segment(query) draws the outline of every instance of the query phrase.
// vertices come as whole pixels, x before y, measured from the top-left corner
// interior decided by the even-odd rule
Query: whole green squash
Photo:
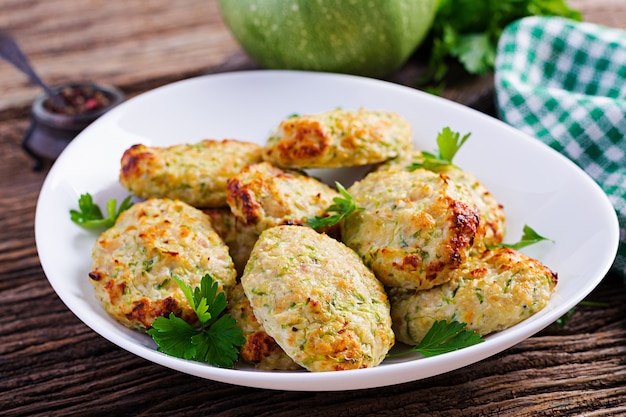
[[[222,15],[226,24],[247,53],[265,68],[278,69],[292,69],[347,73],[381,78],[401,66],[424,39],[433,22],[437,6],[437,0],[219,0]]]

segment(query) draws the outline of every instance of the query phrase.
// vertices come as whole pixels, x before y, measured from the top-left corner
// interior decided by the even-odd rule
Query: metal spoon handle
[[[27,58],[14,38],[5,32],[0,31],[0,56],[24,73],[29,76],[30,80],[43,88],[46,94],[52,98],[56,105],[62,107],[63,103],[60,97],[53,92],[48,85],[43,82],[30,64]]]

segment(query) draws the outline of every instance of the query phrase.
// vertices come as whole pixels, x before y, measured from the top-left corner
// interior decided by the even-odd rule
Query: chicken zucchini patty
[[[281,167],[296,168],[332,168],[364,165],[378,163],[396,157],[410,149],[412,142],[411,125],[397,114],[392,112],[367,110],[366,109],[350,110],[336,109],[316,114],[293,116],[282,121],[270,136],[263,151],[263,159]]]
[[[226,207],[226,181],[236,174],[246,165],[260,161],[262,148],[257,144],[229,139],[217,140],[207,139],[194,144],[179,144],[167,147],[153,147],[140,144],[133,146],[125,151],[122,157],[119,177],[120,183],[136,196],[142,198],[165,198],[178,199],[198,208]]]
[[[482,245],[479,245],[480,242],[475,242],[475,247],[482,249],[502,243],[505,235],[505,225],[506,219],[503,206],[491,193],[473,174],[453,165],[446,165],[438,168],[435,172],[444,174],[448,176],[454,181],[467,187],[480,213],[481,224],[480,227],[485,230],[478,235],[482,236]],[[377,170],[403,169],[408,170],[414,169],[411,164],[420,164],[424,162],[424,158],[421,151],[417,150],[411,152],[380,165]]]
[[[393,327],[398,341],[417,346],[434,322],[440,320],[455,320],[467,324],[467,329],[485,335],[508,328],[526,319],[544,308],[553,294],[557,281],[557,274],[538,261],[512,249],[502,247],[485,251],[481,256],[471,257],[458,269],[451,273],[452,279],[446,283],[429,290],[415,291],[397,288],[390,289],[389,293],[392,309]]]
[[[211,223],[214,229],[229,248],[229,252],[239,276],[241,275],[254,245],[259,236],[254,225],[247,225],[233,214],[229,208],[223,209],[207,209],[202,211],[211,218]]]
[[[348,191],[354,199],[357,206],[362,208],[344,219],[341,228],[343,242],[357,252],[380,280],[386,285],[418,289],[428,289],[446,282],[449,278],[448,273],[460,266],[467,256],[480,229],[479,211],[473,202],[466,187],[455,183],[448,176],[421,169],[413,171],[397,170],[374,171],[351,186]]]
[[[271,336],[267,334],[262,324],[256,319],[251,305],[245,294],[241,282],[234,287],[229,298],[227,307],[229,313],[236,321],[238,326],[241,330],[246,341],[241,347],[240,352],[241,358],[245,361],[254,365],[257,369],[268,370],[290,370],[301,369],[282,349]]]
[[[385,357],[395,340],[391,327],[388,299],[382,285],[354,252],[338,241],[304,226],[277,226],[264,231],[255,245],[241,280],[245,293],[251,304],[256,317],[263,325],[266,330],[295,362],[311,371],[330,371],[363,368],[377,366]]]
[[[119,216],[114,226],[103,232],[96,241],[92,250],[93,265],[89,277],[94,287],[96,296],[110,315],[129,328],[144,330],[150,328],[156,318],[173,313],[189,323],[195,323],[198,319],[173,277],[178,278],[192,287],[198,287],[204,274],[210,274],[218,283],[220,291],[228,292],[236,283],[236,272],[226,246],[212,227],[208,216],[183,202],[167,199],[150,199],[135,204]]]
[[[303,225],[308,218],[323,214],[326,209],[333,203],[333,199],[340,195],[336,190],[318,180],[299,171],[279,168],[268,162],[263,162],[245,167],[241,172],[228,180],[228,190],[227,201],[234,215],[246,225],[255,227],[258,233],[270,227],[287,224],[296,225]]]

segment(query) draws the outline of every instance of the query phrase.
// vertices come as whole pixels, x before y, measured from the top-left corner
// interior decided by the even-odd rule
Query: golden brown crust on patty
[[[135,145],[125,151],[122,157],[119,179],[123,186],[140,198],[168,198],[181,200],[195,207],[202,208],[226,207],[226,180],[239,172],[245,165],[261,161],[261,147],[257,144],[228,139],[219,141],[207,139],[194,144],[179,144],[167,147],[152,147],[144,145]]]
[[[236,273],[227,248],[212,227],[209,218],[202,212],[182,202],[166,199],[150,199],[136,204],[121,214],[114,225],[99,236],[92,250],[93,266],[89,276],[97,297],[108,313],[127,327],[138,329],[148,329],[156,318],[172,313],[193,324],[197,320],[196,316],[173,277],[177,277],[193,287],[199,286],[202,277],[208,273],[218,282],[219,288],[227,293],[235,285]]]
[[[279,168],[267,162],[249,165],[238,174],[228,180],[227,189],[227,201],[234,215],[246,225],[255,227],[258,233],[269,227],[288,224],[295,225],[303,225],[308,218],[323,214],[326,209],[332,204],[334,198],[340,196],[337,191],[316,179],[308,176],[298,171]]]
[[[454,183],[445,175],[421,169],[412,172],[401,170],[377,171],[369,174],[362,180],[354,184],[348,191],[363,210],[357,211],[345,219],[342,225],[342,240],[357,252],[385,285],[410,288],[427,289],[440,284],[448,280],[448,272],[458,268],[468,255],[479,230],[479,213],[465,188]]]
[[[450,177],[453,181],[466,187],[470,194],[480,213],[481,222],[480,227],[482,230],[479,234],[480,239],[475,242],[475,249],[479,252],[487,247],[496,246],[503,242],[505,231],[505,224],[506,220],[504,212],[504,208],[482,183],[472,174],[454,165],[438,168],[437,173],[442,173]],[[414,150],[399,157],[380,165],[376,170],[409,170],[412,163],[423,163],[424,159],[421,151]]]
[[[473,175],[454,166],[450,166],[444,169],[442,173],[449,176],[453,181],[466,187],[469,191],[471,196],[479,211],[481,223],[480,226],[481,230],[478,234],[474,247],[483,250],[487,247],[490,247],[502,244],[506,230],[505,224],[506,220],[503,207],[487,189],[483,184],[476,179]]]
[[[282,121],[269,138],[263,153],[263,158],[279,166],[293,168],[331,168],[363,165],[377,163],[396,157],[410,148],[412,141],[411,126],[396,113],[361,109],[355,111],[338,109],[311,115],[294,116]]]
[[[467,324],[467,329],[484,335],[511,327],[541,310],[546,306],[557,284],[557,275],[538,261],[508,247],[484,251],[482,255],[468,258],[461,267],[450,273],[452,279],[444,284],[428,290],[418,291],[395,288],[389,290],[394,330],[398,340],[408,344],[418,344],[436,320],[455,320]]]

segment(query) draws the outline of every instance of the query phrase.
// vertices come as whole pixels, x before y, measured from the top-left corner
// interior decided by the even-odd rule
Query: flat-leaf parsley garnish
[[[449,127],[444,127],[437,137],[438,153],[436,154],[430,152],[422,151],[419,160],[410,165],[408,168],[411,171],[421,168],[433,171],[436,171],[447,166],[453,165],[453,159],[458,151],[471,135],[471,133],[468,133],[461,137],[461,133],[452,131]]]
[[[580,12],[569,7],[567,0],[499,0],[477,1],[439,0],[435,18],[428,35],[428,41],[424,42],[422,49],[427,53],[428,71],[422,82],[435,84],[446,80],[450,63],[456,61],[470,74],[484,74],[494,70],[497,45],[504,28],[514,21],[526,16],[545,15],[562,16],[579,21],[583,18]]]
[[[426,357],[431,357],[450,352],[481,343],[484,339],[480,335],[473,331],[465,329],[467,325],[463,323],[453,320],[449,321],[443,320],[435,321],[420,343],[416,346],[404,351],[397,353],[389,354],[388,357],[393,357],[403,355],[410,353],[419,353]]]
[[[586,301],[582,301],[565,313],[565,314],[555,321],[555,323],[558,327],[563,328],[570,319],[572,315],[576,312],[577,307],[581,306],[600,307],[604,308],[609,306],[609,304],[602,302]]]
[[[353,198],[339,182],[335,182],[337,189],[343,197],[335,197],[333,200],[334,203],[325,210],[325,213],[329,213],[333,212],[336,213],[328,216],[316,216],[312,218],[308,218],[306,221],[306,225],[314,229],[333,226],[354,212],[363,209],[357,206]]]
[[[158,346],[159,351],[175,357],[207,363],[221,368],[232,368],[238,359],[239,349],[245,342],[241,329],[237,327],[235,319],[227,313],[222,314],[227,305],[226,297],[223,291],[218,291],[218,283],[207,273],[202,279],[199,287],[193,289],[187,284],[178,278],[174,277],[197,316],[200,324],[197,328],[171,313],[168,317],[158,317],[147,332],[153,339]]]
[[[104,217],[99,206],[93,202],[93,197],[88,193],[80,195],[78,202],[79,210],[70,209],[70,217],[73,222],[82,227],[87,229],[102,228],[100,227],[108,228],[112,227],[120,214],[132,206],[131,195],[127,196],[117,209],[117,199],[109,199],[106,206],[106,212],[108,217]]]
[[[521,238],[518,242],[510,244],[504,243],[494,246],[490,247],[491,249],[499,247],[505,247],[517,250],[534,244],[546,240],[551,241],[551,239],[544,237],[537,233],[534,229],[527,225],[523,226],[523,234]]]

